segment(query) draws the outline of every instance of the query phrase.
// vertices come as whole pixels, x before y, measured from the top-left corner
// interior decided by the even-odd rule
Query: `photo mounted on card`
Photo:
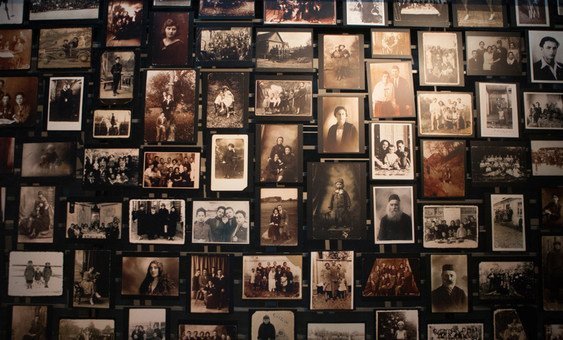
[[[8,8],[4,7],[4,13],[0,14],[0,25],[7,25],[22,24],[23,20],[24,10],[24,0],[12,0]]]
[[[378,339],[390,339],[403,337],[405,339],[419,339],[419,319],[418,310],[414,309],[400,310],[402,309],[391,309],[387,310],[375,310],[375,337]]]
[[[106,32],[105,43],[106,47],[138,47],[142,45],[143,33],[145,31],[144,16],[144,0],[109,0],[107,5]]]
[[[478,206],[474,205],[423,205],[423,247],[429,249],[474,249],[479,247],[479,215]]]
[[[149,143],[166,143],[195,144],[197,140],[197,106],[198,84],[198,72],[194,69],[152,69],[146,71],[144,130],[144,140]]]
[[[75,27],[73,28],[52,28],[40,30],[39,42],[38,69],[78,68],[91,68],[92,31],[92,27]]]
[[[529,156],[527,148],[524,144],[516,142],[515,143],[503,142],[471,141],[470,145],[471,173],[471,181],[473,185],[479,185],[522,184],[526,182],[531,172],[528,163]]]
[[[545,339],[551,339],[563,336],[563,324],[544,324]],[[563,10],[559,11],[559,15],[563,14]]]
[[[518,76],[522,76],[522,68],[523,56],[522,49],[524,41],[520,33],[514,32],[465,32],[466,44],[467,75],[484,75],[488,76],[493,75]]]
[[[270,182],[277,183],[298,183],[302,181],[303,164],[303,138],[302,125],[298,124],[256,124],[256,173],[260,175],[255,178],[258,181],[266,183]]]
[[[231,290],[233,280],[231,272],[230,259],[229,255],[191,255],[191,264],[190,307],[190,313],[208,313],[215,314],[217,313],[226,314],[230,313],[232,301]]]
[[[75,242],[76,240],[83,241],[87,240],[114,241],[121,239],[121,234],[123,225],[122,206],[121,202],[99,199],[92,202],[91,197],[82,199],[67,199],[66,210],[65,239]]]
[[[8,296],[34,297],[41,296],[63,296],[63,262],[64,256],[63,252],[20,251],[11,251],[9,257]]]
[[[183,245],[185,241],[185,201],[182,199],[131,199],[129,202],[129,242],[133,244],[154,244],[177,245]]]
[[[0,33],[3,37],[0,55],[0,70],[30,70],[32,41],[32,29],[1,29]],[[2,14],[0,14],[0,25],[2,22]],[[6,12],[9,13],[8,9]]]
[[[460,32],[418,32],[420,71],[420,86],[464,86],[463,58],[462,51],[462,36]]]
[[[152,12],[152,21],[150,29],[151,51],[151,64],[157,66],[185,66],[191,63],[192,47],[193,34],[191,30],[192,24],[192,19],[191,12]]]
[[[362,297],[373,298],[381,297],[390,298],[398,298],[419,297],[421,294],[421,266],[419,257],[383,257],[367,256],[362,258]]]
[[[303,256],[301,255],[247,255],[243,256],[242,284],[242,300],[302,300],[303,276]]]
[[[253,19],[255,15],[255,0],[238,0],[234,1],[222,0],[213,1],[205,0],[199,0],[199,7],[198,18],[203,20],[208,19],[212,20],[217,19],[227,19],[231,20],[236,19]]]
[[[404,0],[406,1],[393,2],[393,26],[400,26],[423,27],[449,27],[450,23],[448,3],[443,1],[438,1],[432,4],[422,0]]]
[[[431,323],[427,324],[427,332],[429,340],[439,340],[445,336],[450,335],[454,339],[458,338],[462,339],[465,337],[469,339],[481,340],[485,339],[484,334],[484,323],[461,323],[457,322],[452,324],[442,323]]]
[[[515,302],[518,301],[534,301],[537,294],[537,280],[535,272],[536,268],[533,260],[527,261],[488,261],[484,260],[479,262],[478,266],[479,278],[479,299],[484,301],[489,300],[498,300]]]
[[[92,137],[95,139],[128,139],[131,134],[131,127],[132,117],[131,110],[112,110],[101,109],[93,111],[93,126]]]
[[[192,0],[153,0],[152,2],[152,6],[156,8],[161,7],[190,7],[191,5]]]
[[[22,186],[20,189],[18,228],[18,243],[53,243],[54,225],[54,221],[56,209],[56,187],[52,186]]]
[[[302,194],[298,188],[259,188],[259,196],[260,204],[259,208],[260,242],[260,246],[297,246],[299,241],[299,231],[301,224],[301,212]]]
[[[372,189],[374,232],[374,238],[375,244],[393,244],[414,243],[415,238],[414,231],[414,205],[415,199],[412,186],[398,186],[394,187],[388,186],[373,186]]]
[[[163,308],[129,308],[128,313],[128,318],[127,335],[132,339],[143,339],[147,334],[152,335],[153,338],[158,339],[165,339],[167,336],[167,309]]]
[[[469,283],[467,263],[467,255],[458,255],[442,254],[440,255],[431,255],[431,265],[430,269],[431,283],[431,309],[432,313],[467,313],[469,309],[468,300],[468,287]]]
[[[242,191],[248,188],[249,164],[249,136],[245,134],[213,134],[212,138],[210,151],[211,155],[211,164],[210,185],[212,191]]]
[[[494,334],[509,334],[514,337],[522,339],[528,338],[525,326],[522,321],[517,310],[518,309],[496,309],[493,313],[493,318]],[[499,339],[502,337],[497,337],[495,338]]]
[[[563,141],[557,140],[531,140],[532,176],[563,176]]]
[[[413,123],[409,122],[397,122],[379,122],[370,124],[370,171],[372,180],[414,180],[414,146]]]
[[[309,231],[309,238],[321,240],[362,239],[366,234],[366,213],[365,202],[367,198],[364,178],[367,177],[365,164],[350,162],[322,163],[308,163],[308,178],[307,187],[310,188],[307,199],[307,221],[312,227]]]
[[[121,296],[142,296],[148,299],[156,297],[179,297],[179,275],[180,265],[179,257],[175,257],[169,255],[158,257],[158,253],[151,253],[150,256],[122,256],[121,284]]]
[[[264,0],[264,24],[299,25],[336,25],[337,21],[336,6],[336,0],[331,0],[306,1],[295,3],[284,3],[280,4],[278,0]]]
[[[492,237],[492,251],[526,251],[526,224],[524,200],[524,195],[520,194],[491,194],[490,200],[491,215]]]
[[[371,43],[372,49],[371,54],[372,58],[387,58],[410,59],[412,58],[410,33],[410,29],[400,29],[396,28],[390,29],[384,29],[379,28],[371,30]]]
[[[521,27],[550,27],[549,0],[536,0],[531,3],[529,1],[519,0],[514,0],[515,11],[516,21],[516,26]]]
[[[84,148],[84,163],[83,184],[86,186],[137,186],[139,182],[139,149],[131,148]]]
[[[73,308],[110,308],[111,274],[110,268],[111,256],[111,251],[93,250],[74,250],[73,296],[72,305]]]
[[[336,94],[334,95],[326,95],[318,98],[318,152],[322,154],[330,153],[333,154],[345,154],[364,153],[365,145],[364,112],[364,96],[360,94],[349,94],[344,95]]]
[[[257,29],[256,36],[256,69],[267,71],[281,71],[285,70],[293,72],[308,72],[313,70],[313,29],[274,28],[265,29]]]
[[[387,5],[384,0],[346,0],[344,4],[344,24],[348,26],[360,25],[363,26],[387,26]]]
[[[75,338],[77,339],[85,337],[90,337],[94,334],[99,334],[100,337],[115,338],[115,320],[111,319],[78,319],[60,318],[58,326],[58,339],[71,339]]]
[[[364,37],[362,34],[358,35],[351,35],[319,34],[319,88],[328,89],[338,89],[361,90],[365,89],[364,70]]]
[[[351,339],[365,339],[366,333],[366,323],[339,323],[307,323],[307,339],[313,340],[332,339],[342,338]]]
[[[84,94],[87,90],[84,77],[74,77],[53,77],[49,78],[48,106],[47,107],[47,131],[82,131],[82,118]]]
[[[502,0],[475,0],[471,1],[467,0],[455,0],[452,5],[453,23],[453,27],[464,27],[487,28],[491,28],[496,27],[501,28],[507,26],[506,9],[503,4]]]
[[[254,67],[252,46],[253,38],[252,27],[244,24],[205,24],[197,26],[196,45],[196,62],[199,66],[206,67],[210,67],[214,66],[221,67]]]
[[[419,136],[447,137],[471,137],[474,135],[473,112],[473,98],[472,93],[464,92],[445,92],[417,91],[418,116],[418,132]]]
[[[0,91],[2,95],[0,99],[0,128],[29,127],[35,125],[38,117],[37,109],[38,93],[38,77],[0,77]]]
[[[202,108],[205,128],[210,129],[244,129],[247,125],[248,118],[249,94],[249,72],[209,72],[202,74],[203,89],[202,90],[203,103]]]
[[[49,307],[45,305],[13,305],[11,313],[11,329],[12,339],[25,339],[29,336],[34,336],[38,339],[48,339],[48,314]]]
[[[373,118],[404,118],[415,117],[414,94],[413,90],[412,65],[412,61],[388,60],[381,59],[367,62],[370,116]]]
[[[201,158],[201,153],[197,150],[190,151],[185,148],[181,151],[172,149],[164,149],[169,151],[162,151],[158,148],[149,149],[145,149],[143,157],[144,161],[143,170],[143,188],[148,189],[182,189],[187,190],[194,189],[196,190],[200,188]]]
[[[422,140],[420,146],[422,158],[422,195],[425,197],[439,198],[452,197],[464,197],[466,192],[465,188],[466,168],[466,144],[465,140]]]
[[[309,121],[313,120],[313,77],[308,75],[298,76],[274,76],[260,75],[255,77],[255,108],[254,115],[256,119],[271,121],[275,120],[285,122],[290,120],[303,121]]]
[[[192,244],[250,244],[250,230],[249,228],[251,220],[250,209],[250,200],[200,200],[196,199],[192,201]]]
[[[16,141],[15,137],[0,137],[0,175],[10,175],[14,173],[15,146]]]
[[[562,207],[560,201],[563,197],[563,187],[541,187],[541,216],[541,229],[547,229],[551,228],[555,230],[559,230],[563,228]]]
[[[481,137],[494,137],[519,138],[518,106],[518,84],[514,83],[509,83],[505,84],[499,83],[486,83],[476,82],[476,90],[480,116],[480,133]]]
[[[237,322],[218,320],[208,321],[210,320],[201,321],[187,320],[178,322],[178,339],[194,339],[199,338],[204,339],[205,337],[229,340],[236,339],[237,337]]]
[[[100,102],[111,105],[128,103],[133,100],[133,96],[135,80],[136,64],[135,52],[131,51],[105,51],[101,54],[100,61],[99,96]]]
[[[279,338],[289,340],[293,340],[296,338],[295,323],[295,318],[294,311],[288,310],[282,310],[276,309],[274,310],[259,310],[251,311],[250,327],[251,339],[264,339],[271,338],[269,339]]]
[[[563,130],[563,115],[560,114],[563,112],[563,94],[556,92],[523,92],[523,109],[525,117],[525,128],[532,130]]]
[[[75,20],[98,19],[99,15],[99,3],[96,1],[68,0],[64,5],[60,3],[47,1],[45,2],[31,2],[29,9],[29,21],[56,20]],[[5,2],[6,12],[8,12],[8,2]],[[20,1],[15,1],[13,2],[17,3]],[[11,3],[9,7],[13,7]]]
[[[21,176],[34,178],[41,177],[69,177],[73,176],[75,172],[76,156],[75,152],[76,146],[76,142],[61,142],[54,141],[50,142],[22,142],[22,155]]]
[[[563,41],[563,31],[536,31],[528,30],[528,60],[531,83],[563,83],[563,53],[558,54],[558,48]]]
[[[563,237],[560,233],[559,235],[545,235],[541,237],[541,245],[542,249],[541,253],[542,265],[542,274],[543,272],[542,282],[543,310],[548,311],[563,311],[563,303],[560,301],[563,296],[563,291],[561,288],[561,274],[558,268],[557,262],[561,257],[561,248],[563,241]]]

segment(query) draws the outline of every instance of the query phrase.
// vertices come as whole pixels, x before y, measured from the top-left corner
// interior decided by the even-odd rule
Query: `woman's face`
[[[177,27],[175,26],[169,26],[165,27],[165,34],[166,38],[171,38],[175,37],[175,36],[177,32]]]
[[[159,275],[159,270],[158,266],[154,263],[151,263],[149,269],[149,270],[151,277],[158,277]]]
[[[9,97],[7,96],[3,96],[2,98],[2,102],[4,105],[8,104],[9,100]]]
[[[347,112],[343,109],[339,109],[335,114],[336,119],[339,124],[344,124],[346,121],[347,116]]]

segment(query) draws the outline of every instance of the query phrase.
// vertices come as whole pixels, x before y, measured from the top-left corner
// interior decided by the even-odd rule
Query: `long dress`
[[[272,268],[268,274],[268,291],[274,291],[276,287],[275,272]]]

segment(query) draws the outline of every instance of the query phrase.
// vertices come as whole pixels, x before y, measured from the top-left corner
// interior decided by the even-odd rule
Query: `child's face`
[[[395,152],[395,147],[393,146],[389,146],[388,151],[389,154],[391,154]]]
[[[337,182],[335,185],[337,189],[342,189],[343,187],[343,186],[341,182]]]

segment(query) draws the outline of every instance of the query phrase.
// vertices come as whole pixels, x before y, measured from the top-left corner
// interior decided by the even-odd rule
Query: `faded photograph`
[[[480,323],[456,323],[454,324],[428,324],[427,328],[427,332],[428,340],[458,339],[484,340],[484,324]]]
[[[492,251],[526,251],[526,235],[525,228],[526,222],[524,208],[524,195],[518,194],[491,194],[491,213],[492,235]]]
[[[131,199],[129,202],[129,243],[166,244],[184,244],[185,238],[185,201],[182,199]]]
[[[522,76],[522,69],[523,55],[522,51],[523,40],[520,33],[511,33],[497,32],[493,33],[477,32],[466,32],[466,48],[467,70],[467,75],[503,75]]]
[[[32,29],[14,29],[12,30],[0,30],[0,34],[2,38],[0,45],[1,50],[0,55],[0,70],[25,70],[30,69],[32,42]],[[4,1],[6,12],[8,12],[7,2]],[[2,24],[2,14],[0,14],[0,24]]]
[[[423,169],[422,176],[423,181],[422,185],[424,197],[465,197],[465,186],[466,170],[465,166],[466,158],[465,141],[445,140],[424,140],[421,145],[422,153],[422,165]]]
[[[73,28],[52,28],[40,30],[39,45],[38,68],[89,68],[91,64],[92,32],[92,28],[88,27],[77,27]]]
[[[361,90],[365,88],[364,79],[364,60],[363,35],[337,35],[321,34],[319,37],[319,87],[326,89],[356,89]]]
[[[191,58],[191,45],[187,45],[194,38],[190,36],[190,12],[153,12],[152,22],[150,30],[151,40],[151,63],[154,65],[160,65],[181,66],[186,65]]]
[[[313,340],[332,339],[343,339],[358,340],[365,339],[366,334],[365,330],[366,326],[364,323],[307,323],[307,339]]]
[[[0,10],[0,25],[13,24],[20,24],[23,22],[24,8],[24,0],[8,0],[4,2],[3,14]],[[10,6],[8,7],[8,3]]]
[[[256,39],[256,69],[289,69],[296,71],[301,69],[308,70],[313,68],[313,34],[312,30],[303,29],[299,30],[283,29],[258,29]]]
[[[141,46],[142,36],[144,29],[144,1],[140,0],[109,0],[107,7],[106,30],[106,47],[134,47]]]
[[[126,336],[131,340],[140,339],[165,339],[167,328],[166,322],[167,318],[166,314],[168,309],[162,308],[130,308],[128,311],[128,324]]]
[[[375,338],[380,340],[385,339],[412,339],[414,340],[419,339],[419,329],[418,310],[413,309],[411,310],[403,310],[398,309],[394,310],[376,310],[375,313]]]
[[[85,89],[84,77],[51,77],[49,80],[49,91],[47,115],[47,130],[54,131],[82,131],[82,116],[84,92],[87,92],[87,88]]]
[[[363,109],[363,96],[323,96],[318,99],[318,153],[363,153],[365,142],[364,138]]]
[[[425,248],[477,248],[479,235],[478,210],[478,206],[462,205],[425,205],[423,208],[423,244]]]
[[[370,154],[371,168],[371,179],[391,180],[392,179],[414,179],[413,134],[413,127],[412,123],[401,122],[391,123],[380,122],[370,124],[370,128],[371,150]]]
[[[546,311],[563,311],[563,290],[561,286],[561,283],[563,279],[563,268],[561,264],[563,260],[563,253],[562,249],[563,236],[555,235],[553,236],[542,236],[541,240],[542,252],[542,279],[543,285],[542,289],[543,303],[543,309]]]
[[[513,137],[517,138],[519,135],[518,110],[518,98],[517,100],[518,89],[517,84],[485,83],[477,83],[477,93],[479,102],[480,122],[480,135],[483,137]]]
[[[61,177],[70,176],[74,174],[76,160],[75,153],[75,142],[40,142],[38,143],[23,143],[21,177]]]
[[[370,108],[370,115],[374,118],[392,118],[415,117],[415,110],[412,71],[411,61],[399,61],[378,59],[367,63],[367,67]]]
[[[75,19],[79,20],[84,19],[97,19],[99,15],[99,1],[79,0],[71,0],[67,1],[63,4],[56,0],[44,0],[40,1],[34,1],[30,2],[29,13],[29,21],[42,20],[71,20]],[[4,2],[6,5],[6,11],[8,14],[8,1],[17,6],[19,1],[9,0]]]
[[[461,46],[462,42],[461,33],[457,32],[422,32],[418,31],[419,43],[419,56],[421,68],[420,81],[420,85],[433,86],[464,86],[463,65],[463,58],[461,55]]]
[[[252,313],[251,320],[251,339],[276,339],[295,340],[295,317],[293,311],[285,310],[257,310]]]
[[[199,0],[199,17],[211,17],[209,18],[218,17],[238,18],[241,17],[254,17],[255,0],[236,0],[232,1],[226,0]]]
[[[139,184],[139,149],[100,148],[86,148],[84,151],[84,163],[83,184],[89,186],[97,185],[114,186],[133,186]]]
[[[291,25],[295,24],[322,25],[335,25],[337,20],[336,8],[336,4],[335,0],[320,0],[316,1],[302,0],[264,0],[264,24],[282,24]]]
[[[156,296],[164,296],[177,297],[179,294],[179,257],[151,257],[129,256],[123,256],[122,260],[121,281],[121,295],[145,296],[147,299]]]
[[[251,256],[243,256],[242,287],[242,299],[265,300],[302,300],[303,258],[301,255],[253,255]]]
[[[25,339],[48,340],[48,333],[47,329],[48,325],[48,306],[27,306],[13,305],[12,310],[11,339],[15,340],[18,339]]]
[[[231,302],[231,290],[232,280],[229,260],[229,256],[219,255],[191,255],[191,262],[190,313],[229,313]]]
[[[454,26],[459,27],[483,27],[487,28],[492,27],[504,27],[506,24],[502,0],[456,0],[453,4],[452,10],[454,18]]]
[[[386,4],[384,0],[346,0],[344,5],[345,9],[344,8],[345,24],[348,25],[387,26]]]
[[[248,83],[249,74],[242,72],[238,73],[230,72],[210,72],[202,76],[204,89],[203,95],[205,99],[203,109],[205,113],[205,127],[209,129],[241,129],[245,127],[248,107]]]
[[[55,207],[56,201],[56,188],[53,186],[22,186],[20,190],[18,229],[18,243],[53,243]]]
[[[531,140],[531,147],[532,171],[533,176],[559,176],[563,175],[563,142],[559,140]]]
[[[498,309],[493,311],[493,319],[494,331],[493,340],[500,340],[510,338],[525,339],[529,338],[526,332],[526,329],[521,320],[516,309]]]
[[[320,252],[311,252],[311,273],[310,306],[311,310],[352,310],[354,307],[354,251],[324,251]]]
[[[300,120],[312,120],[313,116],[312,110],[313,86],[313,80],[309,77],[296,80],[285,79],[278,77],[275,79],[256,79],[255,108],[255,117],[262,117],[286,119],[296,117]]]
[[[102,102],[111,102],[116,100],[125,101],[133,100],[134,83],[135,79],[135,53],[131,51],[104,51],[100,60],[100,74],[99,97]]]
[[[92,134],[93,138],[99,138],[103,139],[118,138],[122,139],[129,138],[131,134],[131,129],[132,115],[130,110],[95,110],[93,116],[93,129]]]
[[[530,261],[508,262],[505,261],[493,262],[484,261],[479,263],[479,298],[483,300],[533,300],[536,296],[536,288],[535,267],[534,263]]]
[[[212,134],[211,161],[211,190],[216,191],[237,191],[244,190],[248,185],[248,135],[228,135]]]
[[[420,136],[435,136],[470,137],[474,135],[473,112],[473,97],[471,93],[458,92],[460,93],[434,92],[417,91],[418,116],[418,132]]]
[[[250,205],[249,201],[220,201],[194,200],[192,203],[192,243],[197,244],[249,244],[251,215],[250,217]]]
[[[37,112],[38,88],[38,77],[0,77],[0,128],[8,126],[12,127],[25,126],[29,126],[35,123],[38,116]]]
[[[102,308],[109,308],[110,304],[111,274],[110,267],[111,255],[111,251],[81,250],[75,250],[74,255],[73,295],[72,307]]]
[[[410,30],[406,29],[372,29],[371,32],[372,58],[388,58],[392,57],[397,58],[412,58],[411,47]]]
[[[111,339],[115,337],[115,320],[111,319],[66,319],[64,318],[59,320],[58,331],[58,340],[77,338],[75,339],[103,338],[107,338]]]
[[[471,151],[471,176],[473,184],[508,183],[521,183],[525,182],[531,172],[528,166],[528,154],[525,146],[518,144],[480,142],[472,141],[470,149]]]
[[[256,163],[260,182],[295,183],[302,181],[302,163],[303,155],[302,126],[285,124],[281,125],[273,124],[258,124],[256,128],[257,144],[257,156]]]
[[[465,313],[469,311],[468,302],[468,280],[467,255],[431,255],[431,301],[433,313]]]
[[[536,0],[532,1],[516,0],[514,2],[516,14],[516,26],[549,26],[549,0]]]
[[[394,17],[393,24],[396,26],[433,27],[449,27],[450,22],[447,0],[433,0],[429,1],[425,0],[403,0],[399,1],[393,2],[393,13]]]
[[[372,194],[374,218],[374,236],[375,244],[387,244],[414,243],[414,204],[413,187],[409,186],[385,187],[374,186]]]
[[[178,328],[178,339],[185,340],[198,339],[217,339],[232,340],[237,338],[237,328],[236,324],[212,324],[191,322],[189,323],[179,323]]]
[[[260,202],[260,245],[265,246],[294,246],[298,245],[300,223],[299,222],[299,207],[300,203],[299,190],[296,188],[259,188]]]
[[[562,208],[562,203],[560,203],[560,198],[563,198],[563,187],[553,187],[549,188],[541,188],[541,205],[542,209],[541,216],[541,227],[546,228],[553,228],[555,229],[563,227]]]
[[[66,240],[116,240],[121,238],[122,222],[122,203],[114,202],[106,202],[102,201],[98,202],[78,201],[67,201],[67,207],[65,233]]]
[[[9,259],[8,296],[15,296],[32,297],[37,296],[61,296],[63,293],[63,252],[57,252],[17,251],[11,251]]]
[[[144,154],[143,179],[143,187],[149,189],[200,189],[200,161],[201,156],[200,152],[168,152],[146,151]]]
[[[409,258],[397,257],[395,258],[377,258],[372,261],[368,261],[364,258],[363,270],[364,279],[362,289],[362,297],[416,297],[420,296],[421,275],[420,268],[420,258]]]
[[[197,38],[196,47],[197,45],[196,60],[201,64],[216,66],[221,65],[227,66],[252,64],[253,51],[252,48],[252,27],[244,26],[235,26],[231,27],[223,26],[201,26],[197,28]]]
[[[537,130],[563,130],[563,95],[558,93],[542,92],[524,92],[523,95],[524,100],[523,109],[525,117],[525,125],[526,129]]]

